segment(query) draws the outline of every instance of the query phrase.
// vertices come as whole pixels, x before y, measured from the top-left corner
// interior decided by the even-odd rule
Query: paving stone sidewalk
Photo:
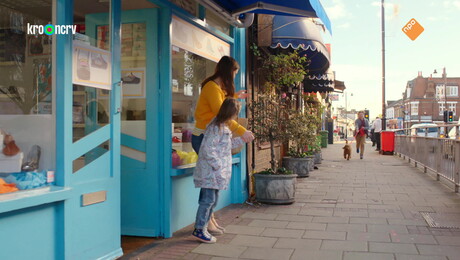
[[[442,229],[429,227],[419,212],[460,213],[460,197],[452,190],[399,157],[378,155],[368,143],[363,161],[354,151],[351,161],[344,161],[342,151],[343,144],[335,144],[323,149],[323,163],[308,178],[298,179],[296,198],[296,203],[285,206],[272,206],[268,205],[252,206],[246,204],[231,205],[217,212],[218,222],[226,228],[226,234],[217,237],[218,243],[210,245],[201,244],[190,237],[192,226],[176,232],[173,238],[163,240],[122,258],[127,259],[261,259],[358,260],[362,259],[379,260],[449,260],[460,259],[460,229]]]

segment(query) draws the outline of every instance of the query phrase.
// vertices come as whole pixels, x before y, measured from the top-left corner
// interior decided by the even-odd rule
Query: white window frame
[[[457,102],[447,102],[448,108],[449,111],[453,111],[453,114],[455,117],[456,113],[456,108]]]
[[[410,105],[411,111],[410,109],[410,114],[413,115],[417,115],[418,117],[419,113],[419,102],[417,101],[415,102],[411,102]]]
[[[448,97],[458,97],[458,86],[454,85],[447,85],[447,91],[446,93]]]
[[[443,116],[443,113],[445,109],[445,105],[444,107],[445,103],[444,102],[440,102],[438,103],[439,107],[439,115]]]
[[[436,87],[436,99],[441,100],[443,100],[445,96],[444,95],[444,84],[437,84]]]

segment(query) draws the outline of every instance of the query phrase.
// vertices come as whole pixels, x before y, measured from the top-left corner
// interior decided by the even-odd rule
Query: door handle
[[[116,85],[120,94],[120,98],[119,101],[116,101],[118,106],[117,107],[115,113],[116,114],[121,113],[122,111],[123,94],[123,90],[122,85],[123,81],[121,79],[120,81],[116,83]]]

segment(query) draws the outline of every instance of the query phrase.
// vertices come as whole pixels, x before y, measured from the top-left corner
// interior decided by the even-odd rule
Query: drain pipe
[[[241,18],[234,16],[226,11],[225,9],[211,0],[198,0],[198,2],[206,8],[211,10],[214,12],[218,15],[223,17],[226,21],[235,26],[239,28],[247,28],[253,23],[254,19],[254,14],[252,13],[247,13],[243,14],[243,18],[241,21]]]

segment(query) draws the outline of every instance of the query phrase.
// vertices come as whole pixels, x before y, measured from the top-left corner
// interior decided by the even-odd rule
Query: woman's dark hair
[[[236,115],[238,115],[240,108],[240,104],[235,98],[227,97],[222,104],[218,113],[214,120],[214,124],[218,126],[230,120]]]
[[[233,97],[235,92],[235,88],[233,74],[234,71],[240,69],[238,62],[233,58],[229,56],[223,56],[219,61],[216,66],[215,71],[213,75],[207,78],[202,82],[201,86],[204,87],[209,81],[214,80],[220,77],[220,78],[222,80],[223,86],[220,87],[226,92],[226,97]]]

